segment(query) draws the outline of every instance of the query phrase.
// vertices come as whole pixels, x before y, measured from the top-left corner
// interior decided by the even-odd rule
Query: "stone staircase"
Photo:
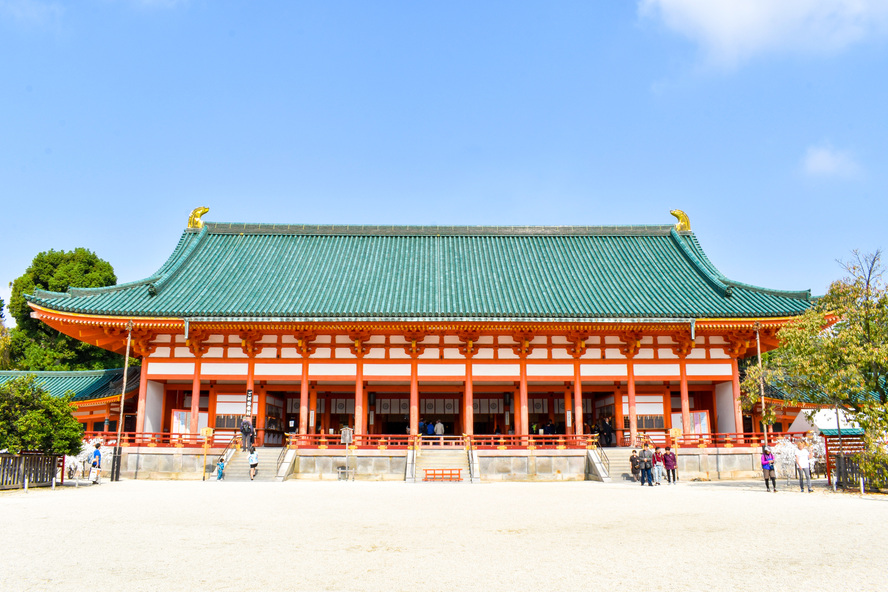
[[[460,446],[435,448],[423,446],[416,458],[416,465],[415,474],[416,482],[422,482],[425,474],[425,469],[461,469],[461,473],[462,481],[470,481],[468,456],[466,450]]]
[[[604,449],[609,461],[609,466],[610,470],[609,474],[613,483],[628,482],[632,481],[630,457],[632,448],[626,447],[612,447]]]
[[[274,481],[277,473],[277,460],[281,452],[281,447],[261,447],[256,449],[259,459],[255,481]],[[249,471],[248,454],[239,450],[234,453],[226,467],[224,473],[226,481],[250,481]],[[212,477],[215,480],[215,471]]]

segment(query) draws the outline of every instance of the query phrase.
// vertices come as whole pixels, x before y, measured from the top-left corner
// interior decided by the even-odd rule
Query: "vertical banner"
[[[247,389],[246,394],[246,407],[245,414],[252,417],[253,397],[253,389]]]

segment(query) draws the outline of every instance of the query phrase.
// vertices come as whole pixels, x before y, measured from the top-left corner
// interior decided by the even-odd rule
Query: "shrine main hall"
[[[581,435],[606,419],[615,429],[618,443],[635,442],[639,433],[662,437],[673,427],[686,434],[755,432],[758,422],[741,411],[739,363],[756,352],[756,333],[763,351],[777,347],[776,331],[813,304],[809,291],[774,291],[728,279],[709,261],[682,212],[676,225],[527,227],[298,225],[203,222],[197,210],[166,262],[149,278],[109,287],[29,294],[32,315],[67,335],[124,354],[129,337],[132,355],[140,359],[138,390],[127,402],[127,430],[168,439],[172,435],[195,435],[209,425],[222,439],[234,434],[244,414],[253,418],[263,446],[282,445],[289,433],[316,434],[351,426],[356,436],[416,433],[421,421],[441,421],[447,434],[527,434],[548,424],[559,434]]]

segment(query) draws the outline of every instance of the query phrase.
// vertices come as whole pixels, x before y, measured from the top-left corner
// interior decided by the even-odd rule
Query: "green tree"
[[[33,376],[25,376],[0,384],[0,448],[15,453],[25,450],[59,454],[76,454],[80,451],[83,433],[81,424],[72,416],[70,403],[74,392],[67,393],[64,397],[53,397],[38,384]]]
[[[778,333],[782,347],[767,354],[761,375],[756,366],[750,366],[743,385],[745,405],[751,406],[759,401],[759,375],[769,386],[779,389],[795,402],[802,401],[843,409],[864,428],[869,454],[865,464],[872,467],[885,461],[884,440],[888,426],[888,307],[888,287],[884,284],[881,251],[865,255],[855,251],[851,260],[842,264],[847,275],[831,285],[829,291],[810,310],[791,322]]]
[[[0,297],[0,370],[6,370],[10,368],[10,361],[9,357],[10,347],[10,339],[9,332],[4,323],[5,317],[3,312],[5,305],[3,299]]]
[[[8,347],[11,367],[21,370],[79,370],[117,367],[122,363],[119,355],[85,343],[65,335],[30,316],[31,310],[23,296],[39,289],[63,293],[70,287],[102,287],[116,284],[117,280],[111,265],[87,249],[79,248],[69,252],[50,250],[38,254],[23,275],[14,281],[9,309],[17,325],[10,333]]]

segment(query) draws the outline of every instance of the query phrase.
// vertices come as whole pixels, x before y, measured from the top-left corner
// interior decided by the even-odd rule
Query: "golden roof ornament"
[[[194,209],[189,217],[188,221],[187,228],[192,229],[199,229],[203,228],[204,224],[200,217],[209,211],[209,207],[199,207]]]
[[[690,231],[691,228],[688,216],[681,210],[676,209],[670,211],[670,214],[677,218],[678,222],[675,226],[675,231]]]

